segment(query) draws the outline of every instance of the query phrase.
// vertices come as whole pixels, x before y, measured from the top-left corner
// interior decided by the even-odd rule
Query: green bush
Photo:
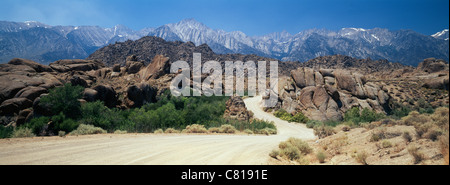
[[[52,111],[55,116],[61,112],[69,118],[76,118],[80,116],[81,112],[81,105],[78,99],[82,98],[82,93],[84,88],[80,86],[73,86],[69,83],[62,86],[64,87],[59,87],[52,89],[48,95],[41,98],[40,104],[49,105],[52,107]]]
[[[79,127],[80,123],[72,119],[68,118],[61,112],[59,113],[61,114],[53,116],[51,119],[53,123],[53,130],[57,132],[61,131],[65,131],[67,133],[71,132]]]
[[[303,114],[304,113],[299,112],[294,115],[294,116],[283,109],[278,109],[280,110],[275,111],[274,116],[275,116],[281,119],[289,122],[306,123],[310,120]]]
[[[344,121],[348,122],[352,122],[357,125],[360,125],[360,123],[368,123],[380,120],[384,118],[385,117],[384,114],[380,113],[376,113],[376,112],[367,108],[364,108],[361,112],[360,109],[357,107],[353,107],[353,108],[347,111],[344,115]]]
[[[39,135],[43,128],[50,122],[50,118],[46,117],[40,117],[38,118],[34,118],[30,120],[31,121],[27,123],[23,126],[31,129],[34,134]]]
[[[6,138],[10,138],[12,133],[13,133],[14,129],[13,127],[5,127],[2,125],[0,125],[0,139]]]
[[[395,103],[392,108],[392,109],[388,114],[394,118],[397,119],[401,119],[401,118],[406,116],[413,110],[408,106],[407,106],[397,103]]]

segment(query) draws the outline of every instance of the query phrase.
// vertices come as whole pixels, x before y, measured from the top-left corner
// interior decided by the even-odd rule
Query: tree
[[[49,105],[53,108],[52,109],[53,115],[57,115],[60,113],[62,113],[69,118],[78,118],[81,114],[81,105],[78,99],[82,98],[82,93],[84,88],[80,86],[73,86],[69,83],[61,87],[55,88],[50,91],[49,95],[41,98],[40,104]]]

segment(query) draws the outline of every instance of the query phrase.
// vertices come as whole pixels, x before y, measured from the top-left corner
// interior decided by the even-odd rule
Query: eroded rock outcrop
[[[242,121],[246,121],[250,120],[252,116],[250,112],[247,109],[243,100],[240,96],[232,96],[226,103],[226,109],[224,115],[225,119],[226,118],[236,119]]]
[[[281,107],[291,113],[300,111],[311,119],[324,121],[329,120],[342,120],[345,111],[353,107],[368,108],[380,112],[384,112],[384,108],[390,97],[379,85],[371,82],[367,82],[363,75],[355,72],[339,69],[321,69],[317,71],[310,68],[299,68],[291,72],[291,78],[284,82],[284,88],[280,91]]]

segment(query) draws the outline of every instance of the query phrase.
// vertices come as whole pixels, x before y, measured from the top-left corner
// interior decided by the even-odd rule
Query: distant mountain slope
[[[42,23],[30,21],[23,23],[0,21],[0,63],[5,63],[11,59],[17,57],[27,58],[45,64],[61,59],[81,59],[85,58],[99,48],[111,43],[126,41],[130,39],[135,40],[147,35],[152,29],[146,29],[139,31],[134,31],[124,26],[119,25],[112,28],[103,28],[96,26],[50,26]]]
[[[99,48],[107,45],[130,40],[136,40],[144,36],[153,36],[160,37],[168,41],[192,42],[197,46],[207,43],[215,53],[222,54],[240,53],[245,54],[253,54],[264,57],[273,58],[284,61],[297,61],[304,62],[317,57],[332,55],[344,55],[359,58],[371,58],[375,60],[383,59],[408,65],[415,66],[426,58],[434,57],[449,61],[448,28],[431,36],[418,33],[411,30],[399,30],[395,31],[379,28],[370,29],[356,28],[344,28],[338,31],[334,31],[323,29],[313,29],[305,30],[293,35],[286,32],[274,33],[263,36],[248,36],[244,33],[239,31],[227,32],[223,30],[214,30],[193,19],[186,19],[177,23],[167,24],[157,28],[146,28],[139,31],[135,31],[121,25],[110,28],[103,28],[95,26],[51,26],[36,22],[28,22],[20,23],[0,21],[0,62],[4,63],[15,57],[29,58],[42,63],[52,62],[56,58],[84,58]],[[35,42],[50,36],[56,40],[54,45],[49,39],[45,46]],[[37,33],[35,28],[44,29]],[[59,34],[58,40],[56,37],[55,33]]]

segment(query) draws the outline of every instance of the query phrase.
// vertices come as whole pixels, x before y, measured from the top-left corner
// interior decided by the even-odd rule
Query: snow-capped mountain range
[[[340,54],[358,58],[386,59],[393,62],[398,62],[408,65],[416,65],[424,59],[431,57],[439,58],[449,61],[449,54],[448,29],[439,32],[431,36],[425,35],[409,30],[399,30],[395,31],[379,28],[368,29],[358,28],[343,28],[337,31],[322,29],[313,29],[305,30],[293,35],[287,32],[272,33],[262,36],[249,36],[239,31],[227,32],[223,30],[213,29],[193,19],[186,19],[177,23],[167,24],[157,28],[147,28],[137,31],[118,25],[112,28],[103,28],[96,26],[51,26],[31,21],[21,23],[0,21],[0,62],[4,63],[14,57],[29,58],[43,63],[47,63],[62,58],[85,58],[99,48],[112,43],[138,39],[144,36],[157,36],[169,41],[192,41],[195,45],[208,44],[214,52],[222,54],[229,53],[255,54],[261,56],[274,58],[285,61],[305,61],[320,56]]]

